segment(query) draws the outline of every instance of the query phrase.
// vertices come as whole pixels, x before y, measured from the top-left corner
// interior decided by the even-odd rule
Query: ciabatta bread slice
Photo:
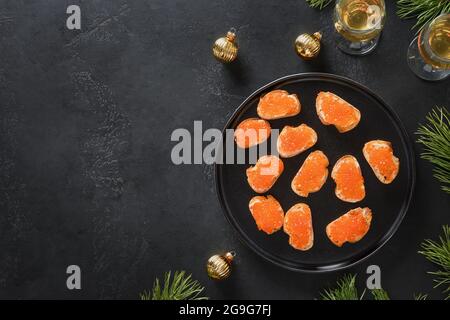
[[[320,92],[316,99],[316,111],[321,122],[325,125],[334,125],[340,133],[348,132],[354,128],[359,124],[361,118],[361,114],[359,110],[351,104],[333,93],[329,92]]]
[[[363,154],[366,160],[372,169],[378,180],[385,184],[389,184],[395,179],[399,172],[400,162],[398,158],[394,156],[392,146],[390,142],[382,140],[374,140],[366,143],[363,148]]]

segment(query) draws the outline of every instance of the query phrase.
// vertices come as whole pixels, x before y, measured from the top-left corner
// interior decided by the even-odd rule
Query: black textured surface
[[[331,7],[321,12],[308,8],[303,0],[267,1],[212,1],[108,0],[86,1],[49,0],[44,1],[0,0],[0,298],[137,298],[139,292],[150,287],[154,278],[169,269],[186,269],[205,285],[207,294],[213,298],[315,298],[322,287],[332,283],[342,272],[313,275],[290,272],[264,261],[241,243],[223,215],[215,194],[213,168],[207,165],[175,166],[170,163],[170,134],[175,128],[184,127],[192,130],[194,120],[203,120],[204,127],[221,127],[246,96],[265,83],[288,74],[311,71],[334,73],[346,76],[368,86],[396,110],[411,136],[433,105],[449,105],[450,82],[427,83],[416,78],[408,69],[405,58],[407,46],[414,33],[410,29],[412,22],[399,21],[392,2],[388,1],[387,23],[379,46],[373,54],[358,58],[346,56],[335,48],[332,38]],[[417,187],[411,207],[397,233],[384,248],[362,264],[347,271],[360,273],[359,284],[363,285],[366,267],[371,264],[381,265],[383,285],[394,298],[411,298],[414,292],[430,293],[432,298],[443,298],[425,272],[434,268],[416,253],[422,238],[438,236],[442,224],[449,222],[449,200],[432,177],[430,165],[417,158]],[[239,61],[224,67],[212,58],[210,48],[213,41],[231,26],[237,27],[240,46]],[[232,248],[238,252],[232,277],[223,283],[208,281],[203,264],[211,254]],[[319,59],[307,63],[300,60],[293,51],[293,41],[300,32],[324,31],[323,48]],[[69,4],[80,4],[82,9],[82,31],[70,31],[65,28],[66,9]],[[82,291],[67,291],[65,269],[71,263],[82,267]]]
[[[226,125],[227,129],[234,129],[245,119],[258,117],[257,108],[260,97],[275,89],[282,89],[298,96],[302,105],[300,114],[293,117],[270,121],[271,128],[281,131],[285,125],[297,126],[304,122],[315,130],[318,136],[318,141],[312,148],[294,157],[282,159],[284,166],[284,171],[275,184],[266,194],[270,194],[276,198],[286,212],[294,205],[301,202],[309,205],[312,213],[314,236],[314,245],[310,250],[303,252],[293,249],[288,243],[288,237],[282,230],[269,236],[256,228],[254,220],[249,213],[248,204],[251,198],[257,195],[248,185],[246,174],[247,164],[217,164],[216,173],[219,197],[227,217],[248,245],[265,258],[288,269],[304,271],[329,271],[344,268],[361,261],[380,248],[393,234],[403,219],[410,202],[415,182],[414,157],[410,140],[401,123],[391,108],[369,89],[345,78],[334,75],[318,73],[303,73],[282,78],[259,89],[246,99]],[[334,126],[323,126],[317,115],[315,105],[317,94],[321,91],[329,91],[338,95],[359,109],[362,115],[357,127],[341,135]],[[369,207],[374,214],[369,232],[356,244],[347,244],[339,248],[330,242],[325,231],[328,224],[348,211],[358,207]],[[336,162],[342,157],[349,154],[354,156],[360,164],[364,180],[366,195],[362,201],[355,203],[345,203],[335,196],[335,184],[331,177],[331,172]],[[329,162],[329,177],[319,192],[312,193],[306,198],[300,197],[291,190],[291,182],[308,155],[315,150],[320,150],[326,154]],[[380,183],[363,157],[362,148],[367,141],[379,139],[390,141],[396,155],[400,160],[401,169],[395,180],[389,185]],[[267,141],[265,146],[271,154],[270,146],[276,146],[276,137],[272,134]],[[229,149],[225,148],[223,159],[226,159]],[[256,151],[257,147],[250,149]]]

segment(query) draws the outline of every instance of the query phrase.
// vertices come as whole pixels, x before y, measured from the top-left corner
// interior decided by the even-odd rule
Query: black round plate
[[[268,193],[278,199],[285,211],[297,202],[304,202],[311,207],[313,219],[314,237],[314,246],[308,251],[304,252],[293,249],[288,243],[288,236],[281,230],[269,236],[258,230],[248,208],[249,201],[255,194],[248,185],[245,171],[249,164],[216,164],[216,183],[218,196],[227,218],[247,245],[257,253],[269,261],[291,270],[313,272],[330,271],[348,267],[365,259],[387,242],[399,226],[408,208],[413,193],[415,178],[415,168],[413,150],[408,135],[395,112],[375,94],[367,88],[351,80],[337,75],[317,73],[307,73],[287,76],[266,85],[249,96],[236,111],[226,125],[225,129],[234,129],[244,119],[257,116],[256,108],[260,97],[271,90],[282,89],[299,96],[302,107],[301,112],[298,116],[270,121],[271,126],[280,130],[286,125],[298,125],[305,122],[318,133],[318,142],[313,148],[297,156],[283,160],[286,169]],[[341,156],[348,154],[354,155],[360,163],[365,181],[366,195],[364,200],[356,204],[346,203],[338,199],[334,193],[335,184],[330,177],[319,192],[310,194],[308,198],[299,197],[291,190],[290,185],[292,179],[309,153],[315,150],[321,150],[328,156],[330,163],[329,171]],[[338,133],[334,126],[324,126],[319,120],[315,110],[315,99],[319,91],[332,91],[359,108],[362,115],[359,125],[348,133]],[[325,230],[327,224],[354,207],[370,207],[374,213],[370,230],[362,240],[354,244],[345,244],[340,248],[333,245],[327,237]],[[400,170],[396,179],[389,185],[382,184],[376,177],[362,155],[362,148],[365,142],[376,139],[388,140],[392,143],[395,155],[400,159]]]

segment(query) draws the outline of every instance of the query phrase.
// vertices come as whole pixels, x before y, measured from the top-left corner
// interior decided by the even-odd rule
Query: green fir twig
[[[205,288],[197,281],[192,279],[191,275],[186,275],[186,271],[176,271],[171,278],[171,271],[165,273],[163,285],[161,286],[160,280],[156,277],[153,287],[152,292],[146,291],[140,294],[140,299],[143,300],[204,300],[209,298],[200,295]]]
[[[414,300],[418,300],[416,301],[423,300],[427,300],[428,296],[427,294],[419,293],[414,295]]]
[[[315,8],[319,8],[317,9],[321,10],[327,6],[334,1],[332,0],[306,0],[310,7]]]
[[[390,300],[390,298],[386,290],[382,289],[374,289],[370,291],[375,301],[376,300]]]
[[[356,275],[346,275],[338,280],[335,288],[331,288],[324,291],[321,295],[321,300],[362,300],[364,293],[359,297],[358,291],[355,284],[356,279]]]
[[[418,252],[423,255],[431,262],[435,264],[441,268],[438,271],[428,272],[435,277],[434,282],[436,283],[435,287],[444,287],[443,293],[447,295],[445,299],[450,299],[450,226],[446,224],[443,228],[443,235],[439,236],[439,241],[429,240],[425,240],[421,245],[422,250]]]
[[[417,21],[413,28],[418,28],[418,30],[421,30],[425,24],[431,21],[439,15],[445,13],[450,13],[450,0],[397,0],[397,13],[400,18],[406,19],[413,18],[417,18]]]
[[[445,192],[450,193],[450,116],[449,111],[445,108],[435,108],[426,118],[428,123],[420,126],[416,134],[420,135],[417,142],[424,146],[424,151],[421,155],[422,158],[431,162],[434,166],[434,176],[442,183],[442,188]]]

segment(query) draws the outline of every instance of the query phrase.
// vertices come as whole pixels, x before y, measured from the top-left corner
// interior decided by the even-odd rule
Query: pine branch
[[[319,8],[317,9],[321,10],[327,6],[334,1],[332,0],[306,0],[310,7],[315,8]]]
[[[321,299],[324,300],[361,300],[364,294],[364,293],[359,297],[355,283],[356,275],[346,275],[337,281],[337,286],[334,288],[326,290],[321,294]]]
[[[435,18],[439,15],[445,13],[450,13],[450,1],[446,0],[397,0],[397,13],[400,18],[406,19],[413,18],[417,18],[417,21],[413,28],[418,28],[418,30],[422,29],[425,24],[429,22]]]
[[[447,294],[446,299],[450,299],[450,226],[446,224],[443,228],[443,236],[440,236],[438,242],[431,240],[425,240],[421,245],[422,251],[418,252],[426,257],[426,259],[440,267],[439,271],[430,272],[428,273],[436,277],[434,280],[436,284],[435,287],[444,287],[443,294]]]
[[[153,287],[152,292],[146,291],[140,294],[140,299],[143,300],[204,300],[209,298],[200,295],[204,288],[198,281],[192,279],[190,275],[186,276],[186,271],[176,271],[172,279],[171,275],[171,271],[165,273],[163,286],[161,288],[160,280],[156,277]]]
[[[421,155],[422,158],[431,162],[434,166],[434,176],[442,183],[442,188],[445,192],[450,193],[450,116],[449,111],[445,108],[436,108],[426,118],[428,123],[425,125],[421,125],[416,133],[421,137],[416,141],[424,146],[424,151]]]
[[[419,294],[415,294],[414,296],[414,300],[427,300],[428,296],[427,294],[417,293]]]
[[[390,300],[390,298],[387,292],[383,289],[374,289],[370,291],[375,301],[376,300]]]

